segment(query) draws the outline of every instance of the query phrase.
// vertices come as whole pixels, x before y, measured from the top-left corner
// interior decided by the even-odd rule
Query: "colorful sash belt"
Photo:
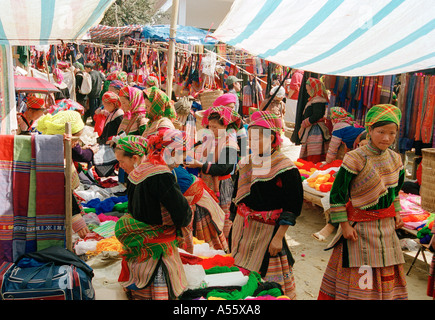
[[[269,211],[255,211],[250,208],[243,203],[242,203],[240,204],[239,204],[237,209],[237,213],[244,218],[244,226],[246,227],[248,224],[248,220],[250,219],[258,221],[265,224],[274,225],[276,224],[276,220],[279,218],[283,210],[282,209],[278,209]]]
[[[395,208],[393,204],[388,208],[372,210],[364,210],[353,207],[352,203],[349,201],[346,206],[348,216],[348,220],[353,221],[359,222],[368,221],[372,221],[389,217],[395,217],[396,213]]]

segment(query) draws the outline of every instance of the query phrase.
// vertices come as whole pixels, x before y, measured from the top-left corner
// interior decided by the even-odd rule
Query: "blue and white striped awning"
[[[218,40],[275,63],[290,67],[323,74],[350,76],[369,76],[405,73],[435,67],[435,2],[431,0],[260,0],[235,0],[229,13],[213,35]]]
[[[59,43],[59,40],[68,41],[80,40],[90,28],[99,23],[103,17],[105,12],[115,0],[0,0],[0,45],[42,45],[55,43]]]

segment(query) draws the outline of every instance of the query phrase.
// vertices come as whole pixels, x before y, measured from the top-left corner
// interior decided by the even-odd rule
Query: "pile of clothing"
[[[405,227],[412,230],[417,230],[417,237],[422,244],[428,244],[432,236],[431,230],[435,219],[435,213],[431,213],[425,210],[421,206],[421,196],[412,194],[408,194],[402,191],[399,194],[400,202],[402,209],[400,213]]]

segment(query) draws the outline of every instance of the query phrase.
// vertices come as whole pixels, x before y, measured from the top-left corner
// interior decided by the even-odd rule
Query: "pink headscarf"
[[[237,99],[236,95],[235,95],[231,93],[227,93],[220,96],[213,102],[213,106],[225,106],[230,103],[236,103]]]
[[[128,86],[126,86],[121,89],[119,93],[119,97],[124,97],[128,99],[129,101],[129,106],[128,110],[124,112],[124,118],[131,119],[134,113],[135,114],[146,114],[146,107],[144,98],[143,94],[141,90],[137,88]]]

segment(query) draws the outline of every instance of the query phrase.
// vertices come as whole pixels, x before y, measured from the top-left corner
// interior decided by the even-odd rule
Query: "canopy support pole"
[[[169,44],[168,59],[167,74],[166,93],[169,98],[173,97],[172,96],[172,90],[174,73],[175,55],[175,42],[177,24],[178,18],[179,4],[179,0],[172,0],[172,11],[171,16],[170,33]]]
[[[72,190],[71,186],[72,180],[72,143],[70,138],[64,140],[65,167],[65,219],[66,241],[66,247],[71,253],[73,249],[72,246]],[[67,122],[65,125],[65,132],[67,137],[71,136],[71,123]]]

